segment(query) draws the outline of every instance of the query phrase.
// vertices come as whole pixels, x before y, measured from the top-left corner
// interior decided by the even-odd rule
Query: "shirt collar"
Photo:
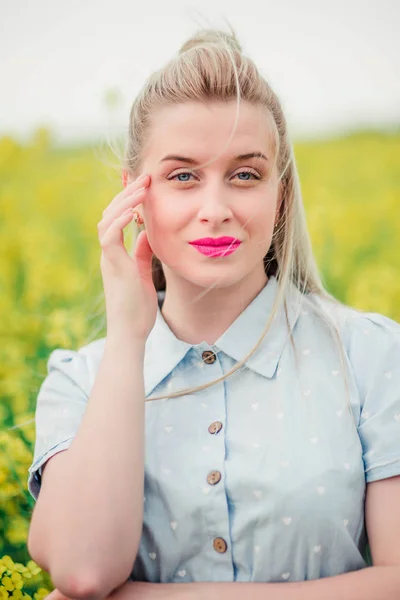
[[[242,360],[251,350],[258,341],[267,323],[279,286],[276,276],[270,276],[266,285],[230,326],[212,346],[205,342],[195,345],[187,343],[178,339],[169,328],[161,313],[160,307],[164,294],[159,292],[159,303],[155,324],[146,341],[146,358],[144,367],[145,394],[146,398],[160,382],[176,367],[189,351],[193,347],[199,354],[206,349],[210,349],[217,353],[221,351],[237,361]],[[246,367],[267,378],[272,378],[278,366],[285,345],[289,339],[288,324],[291,332],[298,318],[301,306],[301,293],[290,283],[287,299],[287,323],[284,308],[280,307],[267,334],[259,347],[255,352],[245,363]]]

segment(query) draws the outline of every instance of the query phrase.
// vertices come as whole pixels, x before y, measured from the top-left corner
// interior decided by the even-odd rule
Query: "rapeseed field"
[[[103,210],[122,187],[117,158],[106,145],[58,149],[52,146],[50,133],[42,129],[36,132],[29,143],[22,144],[9,137],[0,138],[0,407],[1,427],[0,434],[0,599],[9,597],[41,600],[53,588],[49,577],[30,559],[26,546],[29,522],[34,503],[26,487],[35,436],[34,416],[36,395],[46,373],[46,360],[55,347],[76,348],[105,335],[104,310],[97,225]],[[342,301],[357,308],[382,313],[400,322],[400,133],[359,132],[342,138],[294,144],[309,229],[316,257],[327,289]]]

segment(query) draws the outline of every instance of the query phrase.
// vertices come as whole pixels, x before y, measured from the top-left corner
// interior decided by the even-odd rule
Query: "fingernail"
[[[146,173],[144,174],[142,174],[137,180],[137,181],[141,181],[145,180],[148,176],[148,174]]]

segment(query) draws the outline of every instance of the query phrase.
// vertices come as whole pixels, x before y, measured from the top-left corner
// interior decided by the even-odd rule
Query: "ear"
[[[122,172],[122,181],[124,188],[127,186],[128,176],[128,174],[126,170],[124,169]]]

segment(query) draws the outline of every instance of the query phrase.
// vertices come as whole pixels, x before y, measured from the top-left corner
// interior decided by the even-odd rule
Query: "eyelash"
[[[242,170],[235,174],[235,176],[240,174],[243,173],[248,173],[253,176],[256,180],[261,180],[261,176],[257,174],[250,170],[242,169],[244,170]],[[167,178],[169,180],[173,180],[178,176],[182,174],[186,174],[195,175],[190,171],[179,171],[181,172],[177,173],[171,177]],[[187,183],[190,181],[180,181],[183,183]],[[251,181],[249,180],[241,180],[244,181]]]

